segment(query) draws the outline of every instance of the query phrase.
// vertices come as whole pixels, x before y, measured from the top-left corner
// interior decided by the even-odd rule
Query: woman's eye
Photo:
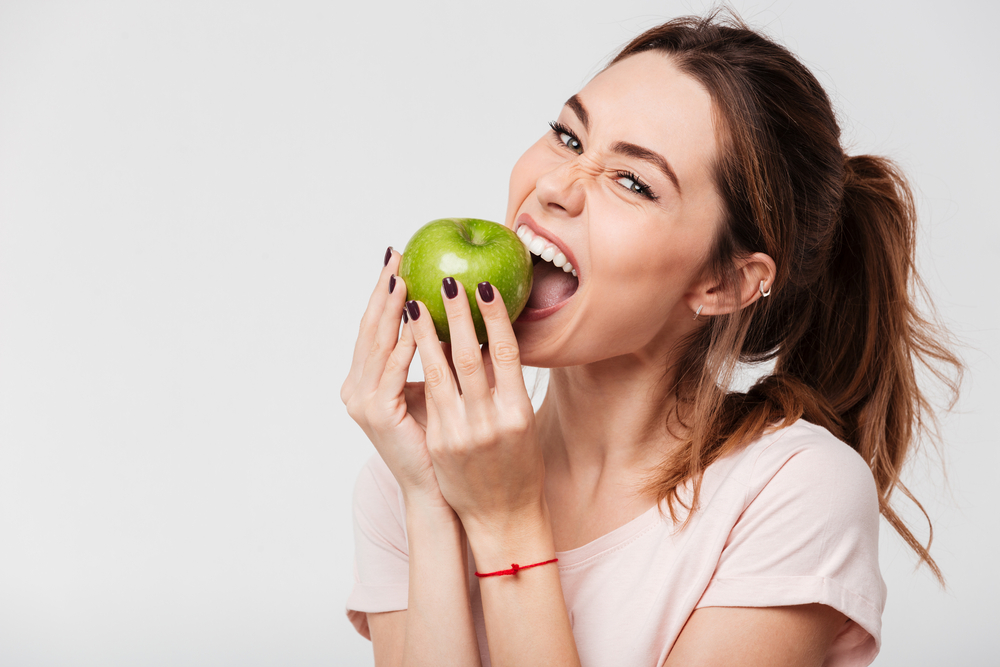
[[[578,154],[582,154],[583,150],[580,141],[570,134],[564,132],[559,134],[559,138],[565,145]]]
[[[640,181],[637,176],[629,172],[618,172],[616,182],[625,188],[632,192],[650,199],[656,199],[649,187]]]
[[[554,135],[558,141],[577,154],[583,154],[583,146],[579,139],[565,126],[560,123],[553,121],[550,126]]]

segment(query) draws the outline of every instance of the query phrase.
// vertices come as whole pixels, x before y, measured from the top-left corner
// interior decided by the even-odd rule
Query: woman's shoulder
[[[718,510],[733,523],[727,526],[725,541],[709,586],[697,606],[724,606],[771,607],[819,603],[839,610],[864,630],[838,636],[839,651],[852,651],[869,661],[877,652],[886,590],[878,564],[879,502],[872,473],[860,455],[825,429],[802,420],[767,433],[748,445],[739,464],[730,470],[730,495],[718,494],[730,502]]]
[[[707,469],[704,480],[710,489],[739,491],[745,508],[765,489],[769,489],[768,497],[796,498],[820,505],[830,502],[859,504],[858,511],[878,513],[877,491],[872,473],[867,463],[854,449],[822,427],[800,419],[790,424],[770,429],[737,452],[721,459]]]
[[[788,425],[776,427],[766,432],[747,445],[747,451],[754,467],[760,473],[775,472],[795,459],[797,465],[803,465],[871,477],[871,473],[867,463],[852,447],[832,434],[829,430],[804,420],[800,419]]]
[[[825,428],[800,419],[789,425],[769,431],[748,445],[742,458],[741,472],[748,489],[748,501],[766,488],[770,489],[769,496],[783,496],[822,505],[829,503],[855,505],[857,511],[878,516],[878,501],[876,485],[870,467],[860,454]]]

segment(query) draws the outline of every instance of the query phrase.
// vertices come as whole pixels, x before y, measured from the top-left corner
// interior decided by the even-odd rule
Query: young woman
[[[917,361],[957,364],[913,306],[914,208],[910,192],[895,166],[880,157],[844,155],[831,102],[813,77],[790,53],[735,21],[688,18],[669,22],[639,36],[562,108],[557,122],[513,167],[506,221],[537,254],[565,256],[577,275],[541,259],[528,307],[511,326],[500,294],[484,282],[476,292],[489,334],[488,351],[478,347],[462,286],[447,278],[442,286],[452,333],[451,347],[440,345],[424,304],[406,300],[406,286],[395,274],[400,255],[390,249],[365,316],[342,398],[377,450],[356,486],[356,584],[347,611],[360,632],[372,638],[377,665],[865,665],[877,654],[885,591],[877,560],[878,515],[885,516],[936,574],[935,562],[888,505],[903,463],[928,414],[914,377]],[[521,364],[552,369],[544,403],[535,415],[521,375]],[[774,360],[774,369],[744,393],[729,390],[737,363]],[[415,350],[419,348],[426,383],[405,383]]]

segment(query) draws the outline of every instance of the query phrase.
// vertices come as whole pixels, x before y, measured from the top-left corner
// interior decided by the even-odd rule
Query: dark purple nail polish
[[[388,289],[390,294],[393,292],[396,282],[396,278],[394,274],[390,276]]]
[[[456,282],[453,277],[447,277],[442,280],[445,293],[448,299],[453,299],[457,296],[458,292],[458,287]]]
[[[390,245],[387,249],[384,257],[383,266],[386,266],[390,260],[392,256],[392,250],[393,250],[391,246]]]
[[[492,285],[488,282],[482,282],[478,284],[478,289],[480,296],[484,302],[489,303],[493,301],[494,297],[494,293]]]
[[[402,316],[402,317],[404,324],[408,323],[408,319],[407,310],[405,306],[404,304],[404,306]]]
[[[406,303],[406,307],[409,314],[411,320],[415,321],[419,319],[420,313],[419,305],[416,301],[412,300]]]

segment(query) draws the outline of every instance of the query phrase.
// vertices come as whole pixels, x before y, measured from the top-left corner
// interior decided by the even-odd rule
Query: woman
[[[915,361],[957,363],[912,303],[914,215],[912,198],[900,173],[884,158],[844,156],[830,101],[812,75],[788,52],[738,23],[710,19],[677,19],[640,35],[563,108],[556,123],[513,167],[506,221],[538,255],[563,254],[577,275],[539,260],[531,301],[516,323],[507,322],[502,296],[484,282],[476,292],[489,334],[488,351],[477,346],[462,286],[447,278],[442,286],[452,332],[451,348],[441,347],[424,305],[407,300],[391,248],[362,324],[343,399],[378,451],[360,477],[356,493],[357,577],[348,615],[374,645],[376,664],[491,665],[864,665],[876,656],[885,594],[877,562],[878,516],[884,515],[937,575],[936,565],[888,504],[902,465],[928,411],[915,379]],[[535,415],[521,377],[521,364],[552,369],[545,401]],[[729,390],[737,363],[772,360],[775,368],[745,393]],[[408,386],[405,374],[418,348],[426,383]]]

